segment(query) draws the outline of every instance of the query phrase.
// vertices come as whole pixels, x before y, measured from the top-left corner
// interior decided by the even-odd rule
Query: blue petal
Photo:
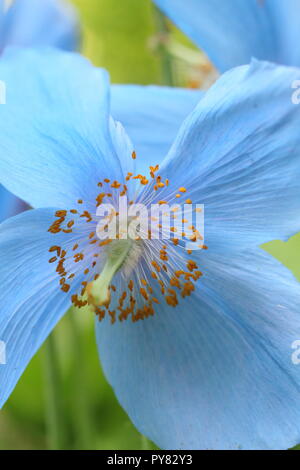
[[[97,324],[97,339],[101,360],[107,377],[114,389],[121,404],[139,430],[161,447],[167,449],[285,449],[300,443],[300,412],[299,405],[300,380],[299,367],[292,362],[293,342],[300,339],[300,286],[285,267],[261,250],[256,249],[234,257],[206,254],[201,260],[204,276],[196,294],[185,300],[175,309],[162,305],[154,317],[137,323],[125,322],[112,325],[107,321]]]
[[[40,46],[53,46],[67,50],[73,50],[77,49],[79,38],[79,32],[78,19],[74,9],[63,1],[59,0],[15,0],[13,4],[4,16],[1,26],[0,40],[1,48],[9,45],[33,47]]]
[[[180,0],[154,0],[157,5],[206,53],[221,72],[238,65],[247,64],[253,56],[258,59],[272,61],[295,66],[300,65],[300,53],[295,44],[299,43],[300,35],[300,5],[298,0],[208,0],[188,0],[184,2]]]
[[[5,4],[5,0],[0,0],[0,39],[2,35],[2,30],[5,18],[5,9],[6,11]]]
[[[0,186],[0,223],[4,221],[5,219],[13,216],[24,210],[27,207],[24,203],[9,192],[2,186]]]
[[[150,165],[154,166],[162,160],[166,155],[172,144],[183,121],[194,108],[203,95],[203,92],[185,89],[153,86],[119,85],[113,85],[111,92],[111,112],[112,116],[123,124],[131,139],[134,144],[138,156],[137,163],[138,172],[143,174],[148,173]]]
[[[80,198],[91,202],[98,193],[97,183],[104,178],[120,179],[123,174],[122,167],[124,159],[128,160],[129,144],[126,138],[123,146],[115,143],[121,136],[112,135],[109,113],[109,86],[107,74],[104,70],[95,68],[84,58],[76,54],[66,53],[53,49],[37,50],[12,48],[6,50],[0,64],[0,78],[6,82],[7,92],[7,104],[0,107],[0,118],[2,123],[0,133],[1,170],[0,180],[9,190],[34,207],[56,207],[69,208]],[[118,125],[117,134],[123,133]]]
[[[275,27],[277,40],[276,61],[283,64],[300,67],[300,51],[298,47],[295,47],[295,44],[299,43],[300,37],[300,5],[299,0],[286,0],[283,2],[280,0],[267,0],[267,5],[270,10],[270,15],[271,13]]]
[[[0,407],[4,404],[13,389],[28,363],[61,317],[66,312],[70,305],[70,297],[73,293],[64,294],[59,287],[59,279],[56,273],[54,264],[49,264],[49,248],[56,243],[64,242],[66,248],[66,235],[62,236],[58,235],[54,236],[47,231],[54,219],[52,209],[28,211],[8,220],[0,225],[0,250],[1,254],[0,275],[1,292],[0,297],[1,306],[0,319],[0,341],[6,342],[6,364],[0,364]],[[75,293],[82,279],[79,279],[73,287]]]
[[[291,85],[300,75],[300,70],[255,61],[249,66],[242,66],[224,74],[202,99],[193,113],[185,122],[167,158],[161,166],[161,176],[169,178],[170,184],[165,192],[175,193],[181,185],[186,187],[188,196],[193,202],[205,205],[205,239],[210,249],[223,251],[232,248],[248,247],[276,239],[285,239],[300,231],[300,136],[299,129],[300,107],[292,103],[292,90]],[[168,194],[160,193],[161,198],[165,199]]]

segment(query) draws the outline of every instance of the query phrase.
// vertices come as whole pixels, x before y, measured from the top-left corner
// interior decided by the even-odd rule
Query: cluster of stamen
[[[119,289],[111,282],[101,294],[97,294],[98,283],[100,291],[103,287],[102,277],[104,271],[111,269],[107,264],[118,248],[122,238],[120,233],[116,233],[116,239],[106,238],[99,240],[96,227],[98,220],[97,216],[86,209],[79,209],[84,203],[83,199],[78,199],[78,209],[60,210],[55,213],[55,219],[48,231],[53,234],[66,234],[69,248],[62,247],[56,244],[49,248],[51,256],[48,263],[56,263],[56,272],[59,278],[59,288],[68,294],[77,277],[84,275],[85,280],[81,282],[79,290],[71,296],[72,304],[78,308],[90,305],[101,322],[108,314],[113,324],[117,320],[124,321],[130,318],[134,322],[155,315],[155,307],[164,300],[170,307],[176,307],[180,300],[190,296],[195,289],[195,283],[203,276],[196,262],[191,259],[186,261],[186,257],[178,256],[175,250],[184,249],[190,255],[193,251],[184,248],[181,242],[182,236],[192,243],[199,243],[202,249],[208,249],[203,243],[203,237],[195,227],[186,219],[182,219],[183,230],[180,237],[176,237],[177,227],[171,227],[170,243],[164,243],[160,240],[151,240],[151,229],[146,240],[137,235],[135,239],[125,245],[123,258],[112,273],[117,274],[122,273],[122,290],[117,300]],[[157,175],[160,166],[150,166],[149,176],[128,172],[125,178],[126,184],[106,178],[98,183],[100,190],[95,199],[95,209],[99,208],[106,200],[114,201],[116,196],[127,195],[129,181],[136,181],[143,187],[149,186],[145,196],[147,200],[152,196],[169,186],[169,180]],[[149,271],[148,277],[140,275],[136,280],[126,273],[127,259],[144,258]],[[105,232],[112,217],[119,217],[119,213],[114,211],[106,217],[106,222],[101,229]],[[187,189],[181,186],[173,195],[177,200],[187,193]],[[156,202],[160,205],[169,204],[164,198]],[[176,208],[172,210],[172,219],[177,219]],[[192,204],[191,199],[187,198],[184,204]],[[84,269],[78,269],[79,264],[84,264]],[[131,158],[137,159],[134,151]],[[162,225],[158,223],[157,228],[161,229]],[[135,254],[134,243],[138,248]],[[74,243],[69,241],[74,236]],[[87,227],[93,225],[92,231]],[[129,205],[136,201],[132,200]],[[133,269],[138,272],[139,268]]]

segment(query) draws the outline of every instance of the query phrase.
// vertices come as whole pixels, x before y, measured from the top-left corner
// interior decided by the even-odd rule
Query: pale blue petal
[[[292,362],[293,342],[300,339],[300,286],[285,267],[260,249],[235,256],[215,255],[205,253],[199,261],[204,274],[197,291],[188,299],[183,300],[175,310],[162,304],[154,317],[135,323],[129,321],[112,325],[109,321],[97,322],[97,338],[103,369],[120,402],[140,432],[165,449],[286,449],[300,442],[300,410],[299,405],[300,379],[299,366]]]
[[[205,205],[205,239],[209,249],[221,251],[260,244],[275,239],[285,239],[300,231],[300,136],[299,129],[300,107],[292,103],[292,90],[291,85],[299,76],[300,70],[255,61],[249,66],[242,66],[224,74],[206,94],[191,115],[185,122],[168,156],[161,167],[161,175],[170,179],[170,185],[159,195],[164,200],[168,193],[174,193],[182,186],[186,187],[188,196],[193,202]]]
[[[220,71],[224,71],[232,67],[249,63],[252,57],[262,60],[267,60],[289,65],[300,66],[300,55],[298,46],[300,36],[300,0],[185,0],[154,0],[157,5],[169,16],[171,20],[185,32],[198,46],[206,52],[214,64],[218,67]]]
[[[300,66],[300,51],[298,45],[300,38],[300,0],[267,0],[267,4],[271,12],[273,20],[275,25],[277,38],[276,62],[293,66]]]
[[[25,209],[26,207],[25,203],[24,203],[7,190],[2,186],[0,184],[0,223],[2,223],[5,219],[13,216],[19,213]]]
[[[1,254],[0,275],[1,290],[0,295],[1,310],[0,315],[0,340],[6,342],[6,364],[0,364],[0,407],[4,404],[9,396],[28,363],[61,317],[70,306],[71,290],[67,295],[59,289],[59,278],[55,271],[56,266],[48,262],[50,255],[48,249],[56,243],[64,242],[64,248],[69,247],[66,243],[66,235],[51,235],[47,230],[54,220],[54,209],[28,211],[8,220],[0,225],[0,250]],[[75,293],[79,286],[74,284],[73,288]],[[82,278],[75,283],[80,283]]]
[[[10,48],[6,50],[0,64],[0,77],[6,82],[7,92],[7,104],[0,107],[0,151],[2,155],[0,165],[0,181],[11,191],[34,207],[58,207],[69,208],[80,198],[91,202],[100,191],[96,184],[104,178],[118,179],[122,177],[122,160],[127,157],[129,146],[127,139],[123,147],[119,145],[115,148],[116,136],[111,134],[109,110],[109,85],[107,73],[103,70],[95,68],[81,56],[52,49],[31,50]],[[123,132],[118,128],[117,133]]]
[[[202,91],[185,89],[154,86],[122,85],[113,85],[111,92],[111,113],[114,118],[123,124],[131,139],[134,144],[137,155],[137,171],[144,174],[149,172],[149,166],[159,164],[166,155],[172,144],[183,121],[194,108],[203,95]]]
[[[8,46],[24,46],[28,47],[45,46],[53,46],[67,50],[73,50],[77,49],[79,41],[79,28],[77,15],[72,6],[63,0],[15,0],[11,7],[7,11],[1,24],[0,37],[1,48]]]
[[[2,36],[3,26],[5,18],[5,0],[0,0],[0,43],[2,40]]]

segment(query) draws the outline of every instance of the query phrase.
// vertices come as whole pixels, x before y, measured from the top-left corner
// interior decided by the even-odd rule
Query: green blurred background
[[[51,337],[31,362],[0,415],[0,449],[43,449],[50,448],[79,449],[151,449],[156,447],[138,433],[118,403],[100,368],[94,334],[94,318],[89,312],[73,311],[65,316]],[[170,42],[168,50],[174,52],[172,60],[173,74],[168,76],[170,55],[162,44],[166,33],[166,25],[148,0],[73,0],[80,13],[83,26],[83,53],[96,64],[109,70],[112,81],[116,83],[164,84],[171,81],[177,85],[190,86],[206,85],[202,72],[208,69],[204,58],[175,28],[168,24]],[[300,280],[300,236],[295,236],[287,243],[275,241],[264,247],[290,268]],[[58,362],[53,365],[53,350]]]

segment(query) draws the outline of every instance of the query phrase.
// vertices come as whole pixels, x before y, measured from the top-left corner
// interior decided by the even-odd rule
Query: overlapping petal
[[[111,91],[111,112],[112,116],[123,124],[131,139],[134,144],[138,156],[137,163],[137,171],[143,173],[149,172],[149,165],[159,164],[165,156],[170,148],[176,136],[183,121],[194,108],[203,95],[202,91],[185,89],[154,86],[120,85],[113,85]]]
[[[259,249],[254,249],[234,257],[204,253],[199,262],[204,274],[195,296],[183,301],[176,309],[161,304],[159,311],[152,319],[134,324],[130,322],[112,325],[108,322],[97,323],[97,340],[104,371],[122,405],[140,431],[151,439],[159,446],[166,449],[282,449],[296,445],[300,440],[300,413],[298,405],[300,386],[299,370],[292,360],[294,341],[300,338],[300,285],[280,263]]]
[[[13,216],[17,214],[23,210],[25,210],[26,206],[25,203],[24,203],[13,195],[2,186],[0,186],[0,223],[4,221],[5,219]]]
[[[49,264],[49,248],[55,244],[62,242],[64,247],[68,247],[67,236],[58,234],[54,236],[47,231],[54,218],[54,210],[48,209],[27,211],[0,224],[0,250],[1,254],[0,277],[1,288],[0,297],[1,308],[0,315],[0,340],[6,342],[6,364],[0,365],[0,407],[4,404],[30,360],[59,320],[69,307],[71,303],[70,298],[72,291],[67,295],[60,290],[59,281],[54,264]],[[76,292],[82,280],[82,276],[72,285],[72,289]],[[69,243],[74,244],[74,234]]]
[[[11,191],[34,207],[71,207],[79,199],[92,200],[98,192],[97,183],[104,178],[122,178],[124,161],[130,161],[130,143],[120,126],[115,127],[111,125],[109,113],[109,86],[107,73],[103,70],[94,68],[87,60],[76,54],[65,53],[54,49],[37,50],[12,48],[6,50],[0,64],[0,78],[6,82],[7,92],[7,105],[0,107],[0,119],[2,123],[0,132],[1,172],[0,181]],[[124,135],[123,145],[117,142]]]
[[[179,0],[154,0],[157,5],[202,49],[207,53],[210,58],[220,71],[224,71],[232,67],[249,63],[252,57],[262,60],[267,60],[289,65],[300,66],[299,48],[294,46],[299,42],[300,32],[300,4],[298,0],[208,0],[189,0],[185,1]]]
[[[2,22],[0,19],[0,45],[1,49],[9,45],[18,46],[36,47],[45,46],[52,46],[71,51],[77,49],[79,40],[79,28],[77,16],[73,8],[62,0],[15,0],[10,8],[4,13],[5,4],[2,1]]]
[[[299,129],[300,107],[292,103],[292,82],[300,76],[300,70],[255,61],[249,66],[242,66],[224,74],[202,99],[195,110],[185,122],[168,156],[162,165],[161,174],[171,180],[166,192],[184,186],[193,202],[205,204],[205,238],[210,249],[222,251],[257,245],[275,239],[285,239],[300,231],[300,138]],[[165,193],[160,193],[161,198],[165,199]]]

